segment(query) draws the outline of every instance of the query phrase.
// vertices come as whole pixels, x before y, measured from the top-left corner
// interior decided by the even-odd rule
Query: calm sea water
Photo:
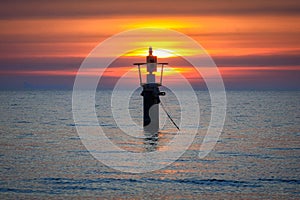
[[[198,151],[210,119],[210,101],[208,93],[204,91],[197,92],[201,105],[201,120],[199,130],[194,142],[188,150],[177,161],[163,169],[151,173],[135,174],[119,172],[104,165],[95,159],[85,148],[77,134],[72,115],[72,91],[1,91],[0,96],[0,172],[1,176],[0,187],[0,199],[11,198],[63,198],[86,197],[104,199],[241,199],[300,199],[300,92],[290,91],[227,91],[227,98],[228,102],[226,119],[223,132],[217,144],[211,153],[203,159],[198,158]],[[100,124],[113,142],[127,150],[137,152],[160,150],[174,135],[174,126],[167,120],[163,129],[154,140],[136,139],[128,138],[118,128],[112,117],[110,109],[110,91],[98,91],[96,99],[96,108]],[[129,103],[130,114],[137,123],[141,123],[141,113],[142,100],[137,91]],[[177,123],[179,122],[178,103],[171,94],[163,99],[169,112]]]

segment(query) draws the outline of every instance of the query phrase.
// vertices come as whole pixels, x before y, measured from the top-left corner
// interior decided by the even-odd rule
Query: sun
[[[173,55],[175,54],[171,51],[169,50],[157,49],[159,50],[155,50],[153,54],[159,58],[165,58],[174,57],[177,55]]]

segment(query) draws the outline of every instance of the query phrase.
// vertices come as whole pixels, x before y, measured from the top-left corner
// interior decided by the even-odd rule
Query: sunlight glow
[[[176,29],[181,29],[193,27],[193,24],[191,23],[187,23],[187,21],[182,22],[177,20],[171,19],[167,19],[163,20],[159,19],[152,20],[154,19],[149,20],[145,19],[140,19],[142,20],[138,21],[137,20],[130,24],[126,25],[127,30],[128,29],[137,28],[157,28]]]
[[[147,48],[143,48],[134,50],[127,53],[123,56],[132,57],[139,56],[144,57],[148,55],[149,54],[148,51],[148,47],[151,46],[153,47],[153,55],[158,57],[158,59],[161,58],[168,58],[182,56],[192,56],[196,54],[199,54],[199,50],[197,51],[193,49],[189,49],[182,46],[179,43],[175,42],[171,44],[163,44],[163,45],[159,42],[152,42],[150,43],[141,44],[138,46],[142,46],[147,47]],[[205,52],[202,53],[205,54]]]
[[[158,57],[159,58],[163,58],[176,57],[176,54],[175,56],[174,51],[162,49],[155,49],[154,48],[153,55]],[[148,49],[144,48],[142,49],[138,49],[130,52],[125,55],[126,56],[139,56],[144,57],[148,56],[149,52],[148,54]]]

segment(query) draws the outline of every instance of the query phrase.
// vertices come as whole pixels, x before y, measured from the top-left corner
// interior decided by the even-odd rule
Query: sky
[[[60,0],[46,1],[42,0],[12,1],[5,0],[0,2],[0,89],[71,89],[77,72],[82,62],[98,44],[117,33],[128,30],[147,27],[172,29],[183,33],[192,38],[203,46],[216,63],[224,81],[225,89],[278,90],[300,90],[300,2],[296,0],[274,0],[270,1],[252,0],[232,0],[228,1],[218,0],[184,0],[146,1],[138,0],[124,1],[120,0],[114,1],[103,0],[99,1]],[[122,56],[110,66],[110,73],[105,73],[101,83],[105,87],[112,87],[119,77],[132,67],[129,63],[138,62],[145,59],[137,54],[130,56]],[[191,79],[199,77],[193,70],[192,66],[180,58],[168,57],[160,60],[168,60],[172,63],[171,68]],[[193,84],[203,87],[202,81]],[[171,76],[165,75],[167,79]]]

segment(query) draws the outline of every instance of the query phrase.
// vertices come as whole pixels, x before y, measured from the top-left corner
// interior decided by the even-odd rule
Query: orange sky
[[[87,2],[75,1],[71,4],[67,1],[56,1],[44,3],[29,0],[17,4],[7,1],[0,6],[0,41],[1,45],[0,52],[0,72],[2,89],[23,87],[23,81],[35,85],[50,85],[55,82],[59,84],[62,76],[69,82],[61,82],[62,86],[70,87],[81,62],[96,45],[107,38],[119,32],[134,28],[145,27],[170,28],[181,32],[191,37],[203,46],[214,59],[221,72],[225,82],[225,86],[231,87],[244,85],[246,89],[251,87],[253,81],[253,88],[258,87],[261,82],[261,88],[268,88],[272,86],[276,89],[281,87],[299,89],[300,69],[300,61],[299,57],[300,47],[300,15],[299,10],[300,6],[297,1],[283,1],[275,0],[271,2],[251,1],[232,1],[225,3],[219,0],[213,2],[201,1],[150,1],[153,3],[137,1],[103,1],[100,6],[98,1],[91,1]],[[41,83],[42,76],[52,77],[45,83]],[[192,70],[186,72],[186,76],[192,76]],[[130,69],[124,63],[123,69]]]

